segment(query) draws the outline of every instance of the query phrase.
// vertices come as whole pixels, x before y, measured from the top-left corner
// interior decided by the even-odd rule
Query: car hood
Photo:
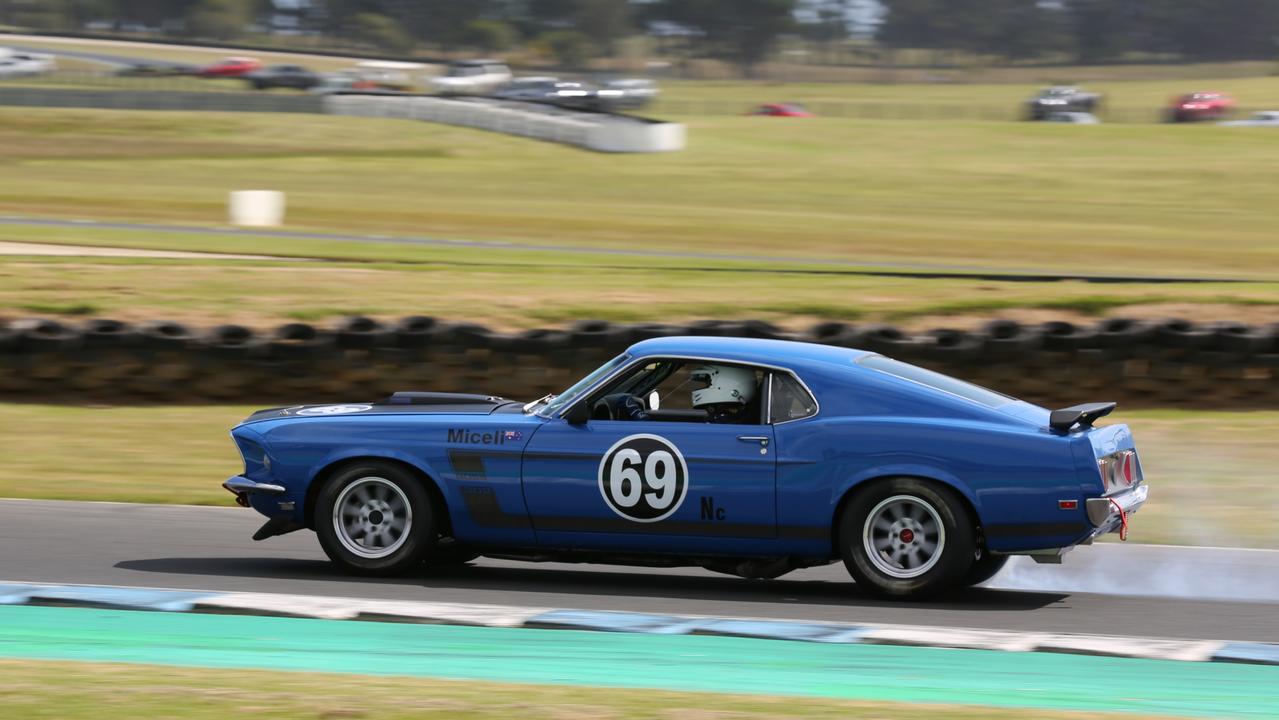
[[[400,392],[377,402],[300,405],[272,408],[256,411],[240,424],[291,418],[309,418],[344,415],[398,414],[452,414],[487,415],[496,412],[518,412],[523,405],[519,402],[495,396],[455,393]]]

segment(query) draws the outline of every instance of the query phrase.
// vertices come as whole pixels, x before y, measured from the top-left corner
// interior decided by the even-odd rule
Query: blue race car
[[[754,578],[775,578],[793,569],[842,561],[859,586],[881,597],[920,597],[985,581],[1016,553],[1055,564],[1065,551],[1105,533],[1123,532],[1148,493],[1128,426],[1092,427],[1115,403],[1093,403],[1052,411],[881,355],[823,345],[735,338],[671,337],[637,343],[558,395],[524,404],[484,395],[402,392],[374,403],[287,407],[256,412],[231,431],[246,468],[223,486],[269,519],[254,540],[310,527],[333,562],[355,574],[386,575],[488,555],[528,560],[693,566]]]

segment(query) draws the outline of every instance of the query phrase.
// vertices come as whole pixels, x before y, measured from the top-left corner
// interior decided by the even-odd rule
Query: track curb
[[[991,630],[925,626],[787,621],[765,619],[653,614],[479,604],[413,602],[267,593],[195,591],[156,588],[0,582],[0,605],[46,605],[179,612],[295,617],[337,620],[634,633],[670,635],[711,635],[807,642],[1056,653],[1193,662],[1226,662],[1279,666],[1279,644]]]

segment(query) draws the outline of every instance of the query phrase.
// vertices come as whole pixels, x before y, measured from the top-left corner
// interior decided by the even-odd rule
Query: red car
[[[1235,100],[1229,95],[1213,92],[1196,92],[1174,98],[1169,109],[1169,117],[1172,122],[1185,122],[1219,120],[1227,116],[1235,108]]]
[[[746,114],[750,115],[754,115],[780,117],[814,117],[814,115],[801,105],[794,103],[772,103],[759,106]]]
[[[241,77],[249,73],[260,69],[262,65],[259,60],[249,57],[229,57],[215,63],[200,68],[196,75],[205,78],[236,77]]]

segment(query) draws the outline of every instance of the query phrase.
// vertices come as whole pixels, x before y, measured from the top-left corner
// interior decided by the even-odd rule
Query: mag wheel
[[[838,534],[841,552],[847,569],[859,586],[874,595],[903,598],[920,598],[960,586],[973,564],[975,548],[975,534],[966,509],[952,491],[939,485],[911,478],[896,478],[875,483],[858,492],[845,506]]]
[[[405,572],[420,562],[430,550],[435,533],[434,509],[419,479],[397,466],[387,463],[370,462],[348,467],[333,475],[321,490],[316,504],[315,525],[322,547],[331,560],[349,572],[370,575],[391,575]]]

